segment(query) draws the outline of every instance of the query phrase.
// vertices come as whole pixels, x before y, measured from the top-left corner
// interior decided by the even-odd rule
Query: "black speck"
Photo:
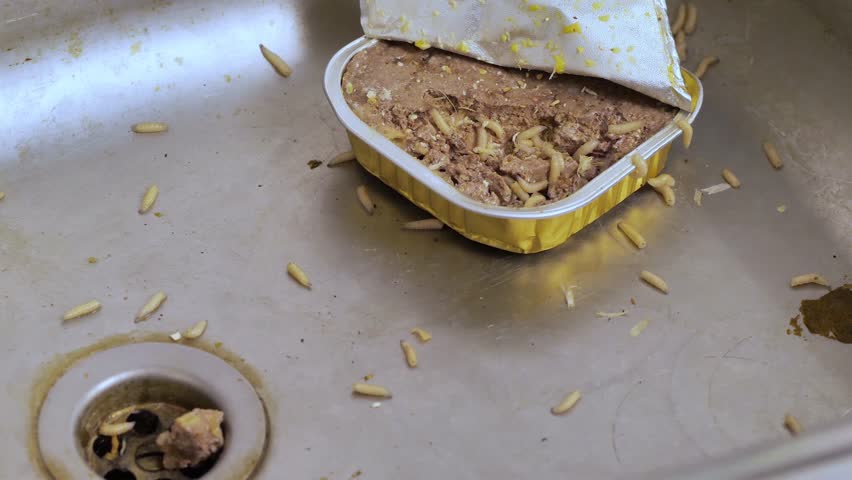
[[[542,437],[541,440],[541,442],[545,442],[549,439],[546,437]]]
[[[127,416],[126,421],[131,422],[135,422],[134,429],[133,427],[134,432],[144,435],[148,435],[154,433],[157,429],[159,425],[159,419],[157,415],[147,410],[140,410],[135,412],[134,412]]]
[[[112,441],[111,437],[106,436],[102,435],[98,435],[94,441],[92,447],[93,452],[99,457],[103,458],[102,457],[111,451],[112,447]]]
[[[304,343],[305,339],[304,341],[304,338],[301,338],[300,341],[300,343]]]
[[[129,471],[120,469],[113,469],[106,473],[103,478],[107,480],[136,480],[136,476]]]
[[[167,152],[166,154],[165,152],[164,157],[167,158],[168,156]]]
[[[264,185],[261,184],[258,184],[257,187],[260,188]]]

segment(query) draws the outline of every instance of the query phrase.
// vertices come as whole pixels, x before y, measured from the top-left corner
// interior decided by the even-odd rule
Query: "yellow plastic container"
[[[365,169],[411,201],[466,237],[478,242],[508,251],[520,253],[535,253],[555,247],[563,243],[572,235],[604,214],[642,186],[645,180],[629,177],[634,167],[629,159],[636,152],[647,161],[650,176],[655,176],[663,170],[673,141],[682,133],[672,122],[567,198],[544,206],[531,208],[512,208],[487,205],[465,196],[431,171],[416,158],[412,157],[357,118],[345,102],[341,86],[342,75],[346,65],[355,53],[374,44],[375,40],[361,38],[341,49],[330,61],[325,74],[326,93],[338,117],[346,128],[357,160]],[[701,107],[703,93],[700,81],[690,72],[682,70],[687,88],[692,98],[693,112],[680,111],[675,118],[684,118],[691,124]]]

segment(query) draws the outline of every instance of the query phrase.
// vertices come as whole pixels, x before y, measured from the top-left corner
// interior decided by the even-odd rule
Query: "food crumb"
[[[786,205],[782,204],[781,205],[777,205],[779,206],[775,209],[780,213],[785,213],[786,209],[787,209]]]
[[[798,315],[790,319],[789,324],[790,328],[786,329],[787,335],[793,335],[801,337],[803,329],[799,321],[802,316]]]
[[[320,166],[323,162],[319,160],[315,159],[313,159],[307,162],[307,164],[310,169],[314,169]]]
[[[802,430],[801,424],[798,421],[792,414],[786,414],[784,418],[784,422],[783,423],[784,427],[788,430],[790,434],[794,436],[800,433]]]
[[[164,214],[163,212],[156,212],[155,211],[154,216],[159,218],[165,215]]]
[[[94,264],[98,262],[98,260],[96,257],[90,256],[87,260],[89,264]]]

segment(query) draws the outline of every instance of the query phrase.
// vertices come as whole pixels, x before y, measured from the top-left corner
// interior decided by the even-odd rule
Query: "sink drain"
[[[58,480],[100,477],[110,480],[127,480],[244,479],[250,476],[265,451],[267,423],[263,405],[248,379],[215,355],[190,347],[160,343],[140,343],[121,346],[93,354],[74,365],[56,382],[43,403],[38,421],[37,435],[40,451],[48,470]],[[163,465],[163,453],[155,441],[158,435],[167,430],[174,420],[195,408],[219,410],[225,413],[222,425],[224,448],[199,464],[178,470],[166,470]],[[117,424],[134,421],[132,430],[117,436],[99,435],[101,424]]]

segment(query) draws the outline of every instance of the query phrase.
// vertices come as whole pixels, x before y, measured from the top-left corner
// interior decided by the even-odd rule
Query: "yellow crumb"
[[[557,73],[563,73],[565,70],[566,63],[562,55],[558,54],[553,56],[554,62],[554,71]]]
[[[582,28],[578,21],[574,23],[570,24],[563,27],[562,32],[564,34],[578,33],[582,33]]]
[[[592,67],[596,65],[596,64],[593,60],[589,59],[586,59],[585,62],[584,62],[587,67]]]
[[[427,40],[421,39],[414,42],[414,45],[418,48],[422,50],[430,49],[431,45]]]

